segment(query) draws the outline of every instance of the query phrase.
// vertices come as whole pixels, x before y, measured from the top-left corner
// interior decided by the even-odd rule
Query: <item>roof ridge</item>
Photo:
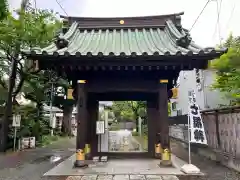
[[[149,16],[120,18],[87,18],[81,17],[83,18],[71,17],[67,17],[67,19],[63,19],[63,23],[66,29],[67,28],[73,23],[78,23],[78,28],[83,29],[111,29],[136,28],[142,28],[151,27],[156,28],[161,27],[165,27],[168,20],[172,20],[170,21],[177,26],[181,26],[181,18],[182,17],[178,16],[184,13],[179,13],[175,14],[158,16]]]
[[[89,20],[93,19],[97,20],[98,19],[100,20],[101,19],[105,20],[110,19],[131,19],[135,18],[133,19],[137,18],[141,19],[142,18],[159,17],[175,16],[179,16],[184,15],[184,14],[183,10],[182,12],[176,13],[167,14],[155,15],[138,16],[127,16],[111,17],[90,17],[78,16],[80,17],[76,16],[70,16],[60,15],[60,18],[67,19],[89,19]]]

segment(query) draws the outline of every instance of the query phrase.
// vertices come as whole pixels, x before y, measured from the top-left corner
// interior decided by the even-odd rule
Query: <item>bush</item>
[[[24,106],[15,106],[14,109],[14,113],[17,113],[21,115],[21,127],[17,129],[17,137],[16,139],[18,140],[24,137],[35,137],[36,139],[36,145],[46,145],[51,143],[51,141],[55,141],[58,140],[58,136],[62,133],[60,132],[55,133],[57,136],[50,136],[50,132],[51,130],[49,117],[44,117],[42,113],[39,113],[39,108],[30,105],[26,105]],[[9,136],[8,147],[9,149],[13,147],[14,132],[14,128],[11,126],[12,122],[10,124],[10,131]]]
[[[56,141],[60,138],[57,136],[50,136],[50,140],[52,141]]]
[[[50,136],[42,136],[41,142],[40,145],[44,145],[42,146],[50,144],[51,142]]]
[[[148,136],[148,126],[147,125],[143,125],[142,128],[142,132],[144,136]]]
[[[138,132],[135,131],[135,133],[133,130],[132,135],[133,136],[138,136],[139,135]]]
[[[50,142],[56,141],[60,138],[57,136],[45,135],[43,136],[42,137],[42,138],[39,144],[40,146],[44,146],[50,144],[52,143]]]
[[[112,123],[110,127],[109,125],[109,130],[112,131],[116,131],[120,130],[120,128],[118,123]]]

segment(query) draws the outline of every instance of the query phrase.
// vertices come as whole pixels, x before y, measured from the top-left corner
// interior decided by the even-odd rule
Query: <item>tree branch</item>
[[[135,112],[137,112],[137,106],[135,109],[133,101],[130,101],[132,110]]]

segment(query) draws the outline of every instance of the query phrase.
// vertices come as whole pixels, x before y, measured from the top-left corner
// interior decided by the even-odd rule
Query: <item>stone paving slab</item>
[[[105,163],[100,163],[90,164],[88,168],[84,169],[78,168],[73,168],[73,166],[75,159],[75,154],[68,159],[49,171],[44,174],[44,176],[68,176],[93,175],[124,175],[128,174],[137,175],[186,175],[180,169],[181,166],[183,162],[179,161],[179,159],[173,155],[172,156],[172,160],[174,167],[169,167],[161,168],[157,165],[161,162],[160,161],[156,159],[128,159],[122,160],[112,159]]]
[[[70,176],[65,180],[179,180],[176,176],[170,175],[165,176],[157,175],[91,175],[87,176]]]
[[[116,175],[112,177],[112,180],[129,180],[129,175]]]

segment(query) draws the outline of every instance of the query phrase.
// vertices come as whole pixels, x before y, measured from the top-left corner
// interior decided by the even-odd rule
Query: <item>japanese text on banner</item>
[[[189,109],[190,133],[190,142],[192,143],[207,144],[207,141],[205,132],[204,127],[201,116],[199,107],[196,102],[196,95],[194,91],[189,91]]]

